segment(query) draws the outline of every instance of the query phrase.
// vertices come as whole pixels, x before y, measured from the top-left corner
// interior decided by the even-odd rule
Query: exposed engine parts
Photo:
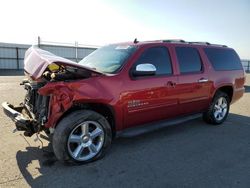
[[[59,65],[61,66],[59,66],[55,64],[51,64],[43,74],[43,78],[44,78],[48,81],[58,81],[73,80],[87,78],[91,76],[91,72],[87,71],[83,69],[75,68],[67,66],[66,67]]]

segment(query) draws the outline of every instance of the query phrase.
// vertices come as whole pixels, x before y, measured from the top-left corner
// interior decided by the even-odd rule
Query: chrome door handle
[[[208,82],[208,79],[204,78],[202,78],[197,81],[200,83]]]

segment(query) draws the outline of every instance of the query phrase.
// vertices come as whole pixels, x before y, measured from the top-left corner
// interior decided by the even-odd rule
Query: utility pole
[[[38,46],[40,49],[41,40],[40,36],[38,36]]]
[[[75,57],[77,64],[78,62],[78,43],[79,42],[75,41]]]

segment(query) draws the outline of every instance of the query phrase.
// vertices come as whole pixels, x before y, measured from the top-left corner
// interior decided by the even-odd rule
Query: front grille
[[[30,82],[26,83],[25,84],[25,88],[27,91],[24,102],[24,104],[30,114],[31,117],[41,123],[43,122],[43,124],[46,118],[47,120],[48,108],[49,102],[49,98],[50,97],[46,96],[39,95],[38,91],[39,89],[40,88],[45,85],[44,83]]]

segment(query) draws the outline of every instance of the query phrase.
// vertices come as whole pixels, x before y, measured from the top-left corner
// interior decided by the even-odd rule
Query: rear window
[[[202,65],[199,53],[197,50],[197,49],[190,47],[176,47],[176,52],[179,64],[180,72],[183,73],[187,73],[200,72],[202,69]]]
[[[206,54],[214,69],[219,71],[222,70],[237,70],[242,69],[241,61],[235,51],[231,49],[224,49],[210,48],[206,48],[204,49]]]

